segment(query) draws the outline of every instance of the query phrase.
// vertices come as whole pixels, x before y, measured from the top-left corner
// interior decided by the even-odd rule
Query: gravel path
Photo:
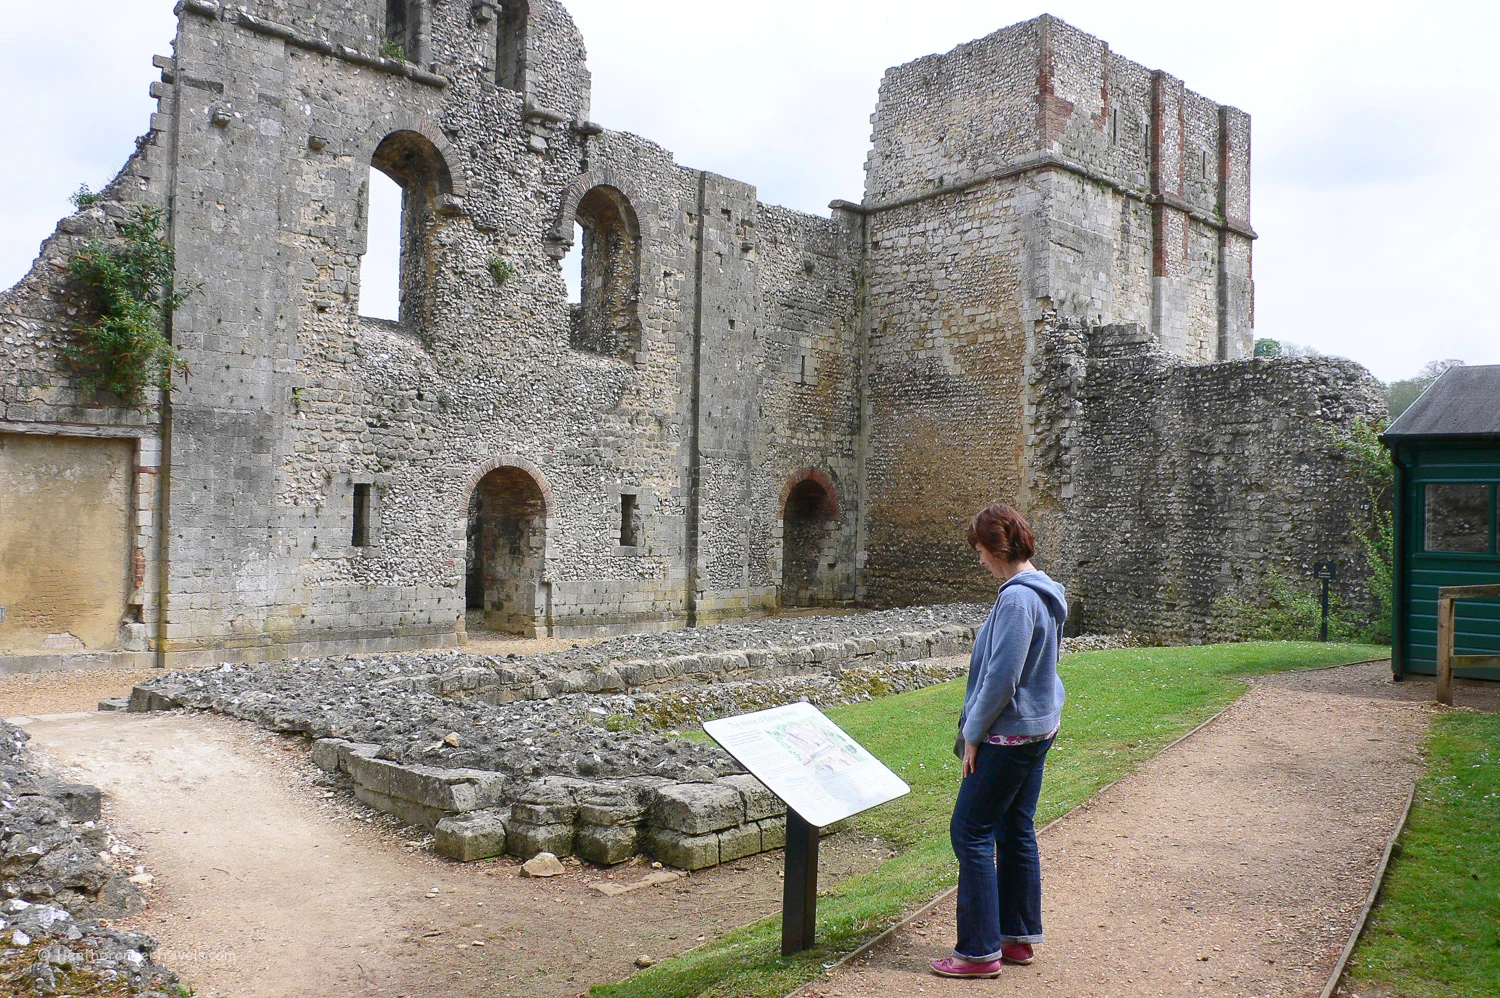
[[[1417,752],[1434,707],[1405,701],[1416,689],[1391,682],[1384,663],[1266,678],[1204,730],[1150,762],[1042,836],[1046,944],[1031,967],[1006,967],[997,985],[944,980],[928,974],[928,961],[951,952],[954,913],[951,898],[850,967],[799,992],[807,998],[993,993],[1021,996],[1296,996],[1314,998],[1323,986],[1360,913],[1382,851],[1422,767]]]
[[[32,734],[31,748],[105,791],[105,817],[154,878],[146,911],[116,926],[150,933],[161,942],[156,957],[205,998],[345,998],[359,996],[571,998],[591,986],[627,977],[641,954],[660,960],[695,946],[703,939],[779,909],[781,853],[765,854],[609,898],[589,883],[630,884],[653,872],[639,861],[606,871],[569,862],[566,874],[550,880],[523,879],[510,859],[457,865],[421,849],[416,833],[335,793],[307,760],[304,743],[214,715],[94,713],[16,719]],[[870,841],[846,833],[824,841],[822,872],[831,881],[870,868],[888,853]]]

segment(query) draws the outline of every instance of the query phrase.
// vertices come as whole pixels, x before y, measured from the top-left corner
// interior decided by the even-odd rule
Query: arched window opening
[[[432,276],[432,243],[438,219],[436,208],[438,195],[451,192],[451,177],[440,153],[427,137],[412,131],[398,131],[386,137],[374,151],[366,204],[367,236],[366,254],[361,261],[360,286],[360,314],[374,318],[394,318],[418,336],[426,330],[428,316],[428,286]],[[391,211],[396,196],[389,186],[399,188],[399,212]],[[394,214],[400,220],[396,225],[384,221]]]
[[[385,34],[381,46],[381,56],[413,62],[421,62],[421,40],[420,19],[422,11],[421,0],[386,0]]]
[[[568,302],[575,307],[581,304],[583,249],[584,236],[582,226],[574,224],[574,244],[562,261],[564,280],[568,294]]]
[[[788,493],[783,513],[782,554],[782,605],[788,607],[808,607],[840,603],[839,579],[837,572],[837,535],[836,506],[826,487],[816,479],[809,478],[797,483]]]
[[[524,0],[500,0],[497,30],[497,70],[496,81],[498,86],[520,92],[525,92],[527,32],[529,14],[528,5]]]
[[[582,233],[577,244],[581,246],[579,303],[572,309],[572,343],[575,348],[629,360],[640,347],[640,326],[638,318],[639,230],[635,213],[622,193],[615,188],[599,185],[588,192],[580,201],[575,218]]]
[[[545,560],[545,500],[536,480],[520,468],[504,467],[488,473],[476,487],[468,506],[466,561],[466,604],[483,629],[536,637],[539,609],[545,609],[538,597]]]
[[[372,168],[369,173],[367,242],[366,252],[361,261],[359,311],[361,316],[399,322],[400,295],[399,291],[403,208],[401,187],[383,173]]]

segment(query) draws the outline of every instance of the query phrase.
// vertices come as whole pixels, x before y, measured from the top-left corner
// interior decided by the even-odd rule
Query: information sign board
[[[907,784],[811,704],[797,703],[738,716],[705,722],[704,730],[741,764],[810,825],[821,828],[911,792]]]

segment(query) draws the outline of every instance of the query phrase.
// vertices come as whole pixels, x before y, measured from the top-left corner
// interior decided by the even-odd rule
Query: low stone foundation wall
[[[313,743],[313,762],[327,772],[348,775],[356,798],[405,822],[434,830],[434,846],[440,854],[465,862],[509,854],[526,860],[544,851],[560,857],[574,855],[604,866],[622,862],[642,851],[671,866],[694,871],[785,845],[785,806],[755,778],[742,774],[680,783],[649,775],[602,781],[553,776],[528,782],[508,794],[506,776],[497,772],[401,764],[378,757],[381,745],[326,737]]]

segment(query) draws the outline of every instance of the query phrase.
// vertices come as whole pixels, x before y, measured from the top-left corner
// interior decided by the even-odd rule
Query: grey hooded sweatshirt
[[[1068,612],[1063,587],[1039,570],[1019,572],[1001,586],[996,603],[976,635],[960,722],[962,738],[975,746],[984,742],[988,735],[1046,735],[1060,724],[1065,692],[1057,671],[1061,631]]]

